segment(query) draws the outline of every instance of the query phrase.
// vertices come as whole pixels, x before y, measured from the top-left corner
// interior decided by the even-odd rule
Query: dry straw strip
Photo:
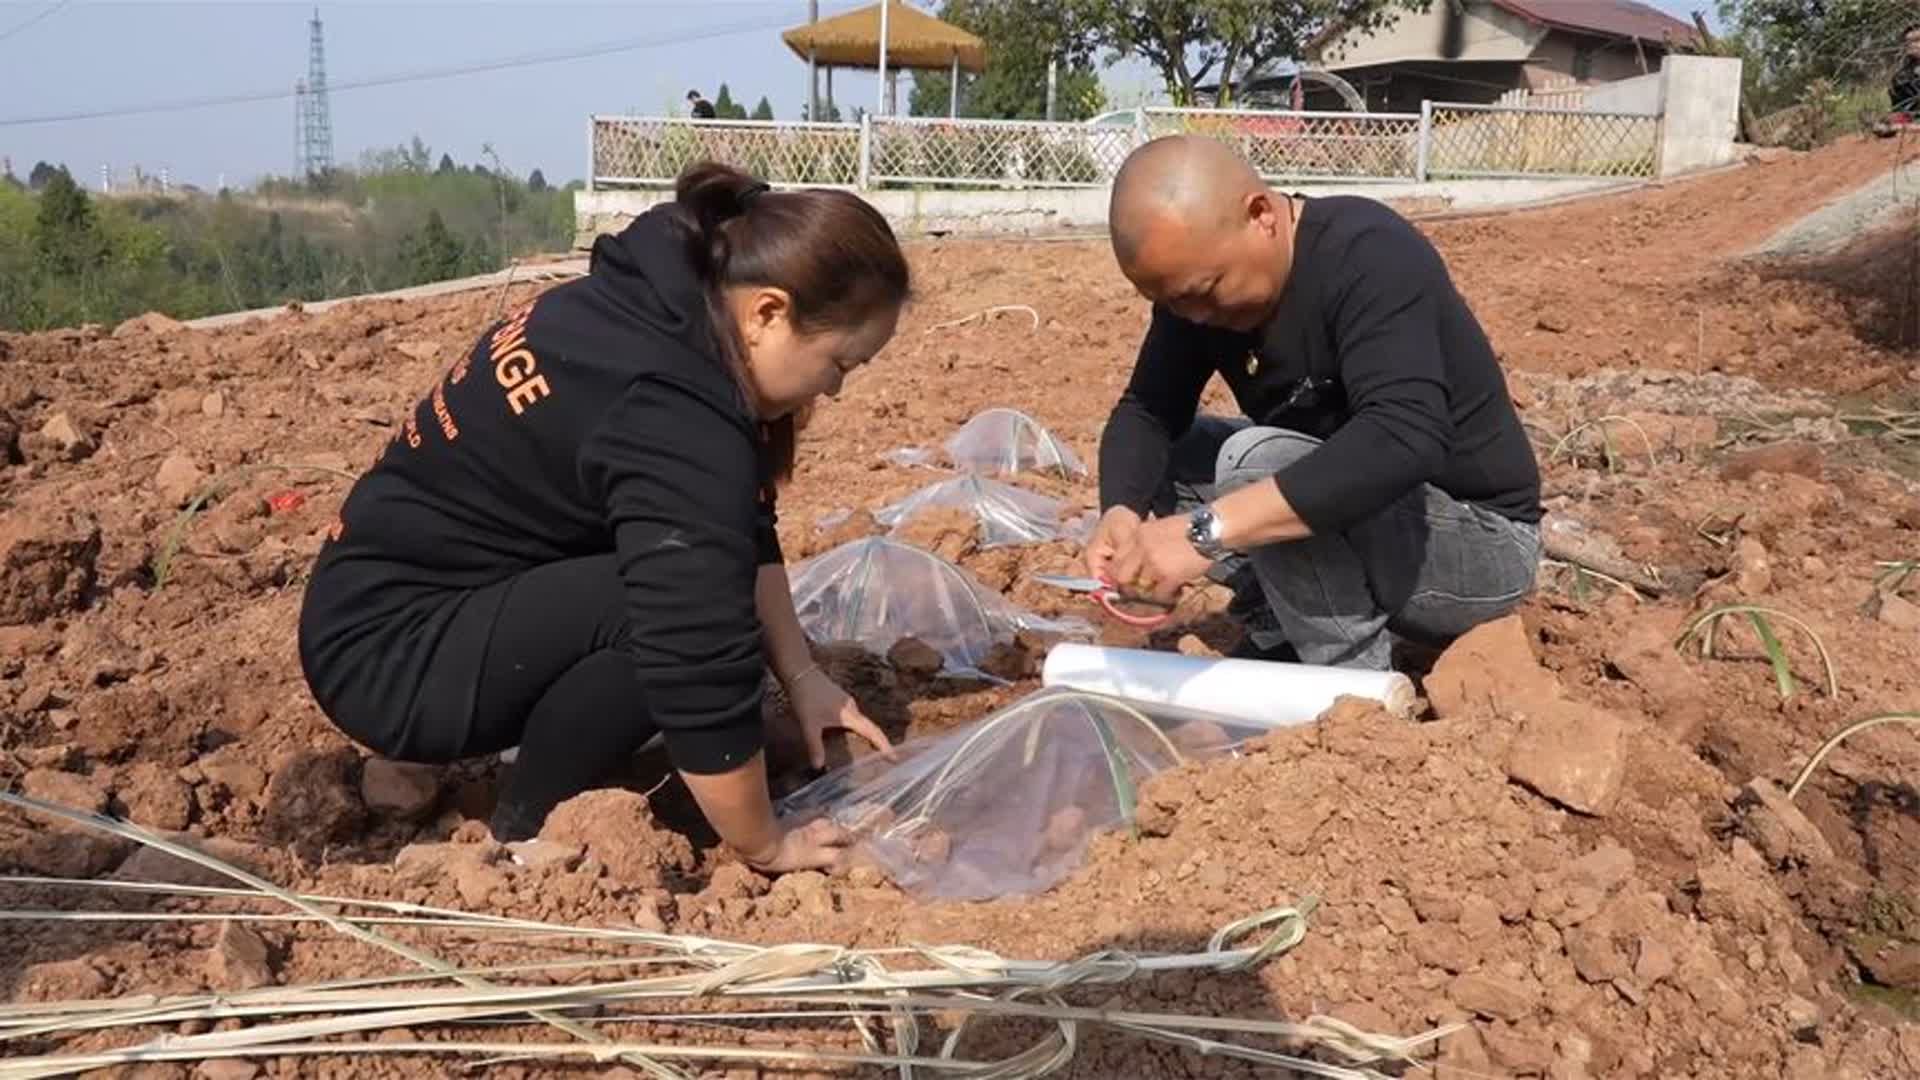
[[[1221,929],[1202,953],[1152,955],[1104,952],[1065,963],[1012,960],[969,946],[867,950],[799,943],[771,947],[618,928],[570,926],[390,902],[293,894],[230,865],[116,820],[0,791],[0,802],[126,838],[227,875],[242,889],[50,878],[0,878],[0,883],[83,888],[187,898],[274,901],[347,936],[401,956],[423,971],[233,993],[0,1006],[0,1047],[24,1039],[237,1018],[257,1022],[233,1031],[161,1036],[129,1047],[0,1061],[0,1080],[22,1080],[138,1062],[310,1056],[429,1055],[485,1061],[551,1059],[629,1062],[657,1077],[688,1078],[677,1062],[880,1066],[902,1076],[958,1076],[976,1080],[1048,1075],[1072,1062],[1088,1024],[1188,1049],[1338,1080],[1381,1077],[1374,1065],[1402,1068],[1457,1026],[1402,1039],[1369,1034],[1323,1016],[1302,1023],[1074,1007],[1059,995],[1076,987],[1109,986],[1161,971],[1245,971],[1301,942],[1313,903],[1263,912]],[[410,927],[470,937],[566,936],[629,951],[560,962],[461,968],[369,929],[397,920]],[[750,1047],[609,1038],[601,1029],[616,1025],[702,1022],[736,1025],[750,1021],[851,1022],[864,1050],[826,1046]],[[521,1022],[530,1016],[575,1037],[573,1044],[473,1041],[367,1042],[382,1031]],[[1049,1034],[1004,1060],[974,1060],[959,1054],[962,1037],[980,1021],[999,1017],[1048,1022]],[[498,983],[492,977],[604,967],[637,969],[641,977],[573,985]],[[1228,1041],[1223,1036],[1270,1038],[1336,1055],[1339,1065]],[[22,919],[174,918],[116,911],[0,912]],[[922,1024],[936,1017],[961,1018],[935,1054],[921,1049]],[[892,1050],[876,1035],[875,1021],[891,1023]],[[731,1011],[715,999],[757,1003],[750,1011]],[[638,1011],[671,1002],[682,1004],[671,1012]],[[1235,948],[1232,943],[1257,933],[1257,945]],[[346,910],[386,912],[380,916],[340,914]],[[692,1012],[702,1002],[715,1002],[711,1012]],[[212,918],[262,918],[246,913]]]

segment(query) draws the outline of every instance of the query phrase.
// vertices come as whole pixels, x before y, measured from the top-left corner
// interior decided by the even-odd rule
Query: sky
[[[587,119],[594,113],[685,114],[685,91],[696,86],[712,97],[723,80],[747,109],[765,94],[780,119],[798,119],[806,98],[806,67],[779,39],[780,31],[808,21],[807,0],[630,0],[624,3],[441,1],[318,3],[324,34],[336,162],[352,164],[363,151],[405,144],[414,136],[463,164],[480,161],[488,143],[506,168],[523,176],[536,167],[555,185],[580,177],[585,169]],[[295,162],[293,83],[307,74],[312,4],[254,0],[0,0],[0,153],[22,177],[39,159],[67,165],[81,183],[97,188],[103,165],[125,178],[133,167],[208,188],[247,185],[265,174],[288,175]],[[872,73],[837,72],[833,94],[842,109],[875,104],[877,85]],[[1109,94],[1122,104],[1138,103],[1157,81],[1133,63],[1108,74]],[[352,83],[477,67],[490,70],[353,88]],[[819,0],[822,19],[864,6],[873,0]],[[1682,18],[1710,0],[1649,0]],[[181,103],[239,97],[266,99],[188,108]]]

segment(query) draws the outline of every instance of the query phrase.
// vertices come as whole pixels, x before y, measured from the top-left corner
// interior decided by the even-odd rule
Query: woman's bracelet
[[[817,662],[813,662],[784,681],[784,685],[790,690],[795,685],[809,676],[817,674],[824,674],[822,666]]]

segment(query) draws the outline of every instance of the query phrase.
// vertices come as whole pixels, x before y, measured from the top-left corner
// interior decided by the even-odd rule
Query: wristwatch
[[[1188,540],[1195,549],[1210,559],[1218,559],[1227,554],[1228,550],[1223,542],[1224,524],[1210,506],[1203,506],[1189,513]]]

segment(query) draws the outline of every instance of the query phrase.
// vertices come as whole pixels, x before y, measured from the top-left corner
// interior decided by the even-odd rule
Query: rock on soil
[[[1540,664],[1529,641],[1527,630],[1520,616],[1511,616],[1478,626],[1448,647],[1423,682],[1436,716],[1445,720],[1488,709],[1503,712],[1524,709],[1559,696],[1555,679]]]
[[[223,990],[245,990],[273,984],[274,976],[268,944],[258,934],[241,923],[228,922],[221,925],[207,959],[207,974],[210,987]]]
[[[188,329],[184,323],[158,312],[148,312],[138,316],[130,318],[119,324],[114,330],[112,336],[118,340],[141,335],[156,335],[180,332]]]
[[[206,479],[206,474],[187,454],[175,453],[167,456],[158,467],[153,482],[155,489],[167,505],[176,508],[185,506],[201,491]]]
[[[20,781],[21,792],[30,797],[82,813],[102,813],[108,806],[107,792],[94,780],[77,774],[49,769],[39,769],[28,772]]]
[[[19,443],[21,430],[17,421],[6,410],[0,410],[0,466],[20,464],[23,460]]]
[[[51,415],[43,425],[22,447],[23,455],[32,460],[76,462],[91,456],[97,448],[95,442],[69,414],[62,412]]]
[[[177,777],[177,772],[155,762],[138,762],[129,769],[118,785],[115,794],[124,809],[124,817],[133,823],[149,829],[175,831],[183,829],[189,824],[192,810],[192,790]]]
[[[439,796],[439,769],[433,766],[371,758],[363,764],[360,785],[361,796],[367,807],[377,815],[408,820],[424,817],[434,808]]]
[[[99,523],[77,511],[57,512],[44,507],[21,505],[10,508],[0,519],[0,626],[39,623],[81,607],[87,600],[96,580],[96,568],[103,541]]]
[[[155,848],[141,846],[119,864],[111,876],[119,880],[154,882],[194,887],[235,885],[235,879],[219,871]],[[258,875],[272,875],[273,871],[266,853],[250,845],[219,837],[199,837],[181,833],[161,833],[162,838],[236,868]]]
[[[541,839],[583,848],[588,858],[601,864],[613,879],[632,888],[660,888],[692,870],[696,864],[688,838],[658,825],[646,798],[628,790],[608,789],[588,792],[562,803],[552,811],[540,834]]]
[[[939,673],[945,665],[944,658],[937,650],[916,638],[908,636],[900,639],[888,650],[887,661],[897,671],[910,677],[927,678]]]
[[[365,822],[365,810],[352,774],[359,759],[350,751],[343,749],[321,754],[303,753],[276,769],[266,788],[262,835],[271,842],[293,845],[305,851],[352,840]]]

